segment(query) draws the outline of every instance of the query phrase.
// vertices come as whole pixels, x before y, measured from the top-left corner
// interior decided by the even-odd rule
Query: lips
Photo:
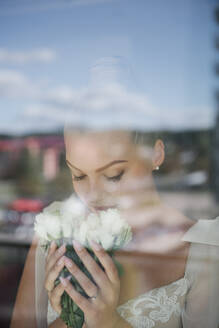
[[[105,211],[111,208],[115,208],[115,206],[97,206],[99,207],[94,207],[95,210],[100,211],[104,211],[105,209]]]

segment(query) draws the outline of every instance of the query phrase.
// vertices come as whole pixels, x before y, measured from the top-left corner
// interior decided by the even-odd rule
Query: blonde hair
[[[158,133],[147,132],[140,130],[125,130],[125,131],[130,133],[130,138],[133,143],[133,144],[137,145],[154,146],[156,140],[160,138],[160,134]],[[69,133],[78,133],[82,134],[88,132],[93,132],[97,131],[96,128],[79,126],[75,125],[72,124],[67,122],[64,126],[64,134]],[[102,130],[103,132],[105,131],[103,130]]]
[[[154,146],[155,142],[159,139],[163,139],[163,136],[162,138],[161,133],[155,132],[147,132],[140,130],[130,130],[131,138],[132,142],[137,145]]]

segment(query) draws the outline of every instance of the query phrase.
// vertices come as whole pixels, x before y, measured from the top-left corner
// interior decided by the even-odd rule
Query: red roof
[[[25,198],[19,198],[21,199],[17,199],[12,202],[9,207],[11,208],[9,209],[15,210],[19,212],[38,212],[42,210],[44,206],[43,202],[40,200],[27,199]]]

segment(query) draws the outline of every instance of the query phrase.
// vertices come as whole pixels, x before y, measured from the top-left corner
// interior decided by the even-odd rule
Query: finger
[[[57,246],[54,240],[53,240],[50,245],[46,259],[46,262],[48,260],[50,256],[54,253],[57,247]]]
[[[64,254],[66,250],[66,247],[64,243],[63,245],[56,250],[48,259],[47,263],[46,264],[46,273],[48,273],[55,264]]]
[[[61,257],[58,262],[53,266],[51,270],[46,273],[45,284],[44,284],[47,291],[52,291],[52,290],[54,287],[54,283],[61,270],[62,270],[65,264],[64,259],[64,257]]]
[[[61,304],[61,297],[64,291],[64,286],[60,283],[49,293],[49,297],[50,301],[51,304],[58,313],[61,314],[62,309]]]
[[[72,285],[68,280],[67,278],[60,277],[61,284],[63,285],[65,290],[72,299],[81,309],[84,313],[87,313],[91,311],[93,305],[92,304],[89,300],[84,297],[79,293],[78,293]]]
[[[90,243],[93,250],[95,254],[98,258],[100,262],[103,266],[105,268],[105,272],[107,275],[109,279],[115,286],[119,286],[120,282],[118,271],[116,266],[113,261],[111,256],[97,243],[95,241],[91,241]]]
[[[80,244],[78,244],[74,239],[73,244],[74,247],[76,252],[88,270],[91,274],[94,279],[101,289],[110,286],[110,282],[107,276],[101,268],[92,257],[84,247]]]
[[[66,249],[65,244],[61,245],[57,250],[57,246],[55,250],[55,252],[54,250],[50,256],[48,255],[50,254],[48,254],[46,266],[47,267],[46,269],[50,270],[51,268],[60,257],[65,253]]]
[[[74,262],[69,259],[70,258],[65,257],[65,264],[69,271],[77,280],[88,296],[92,296],[96,294],[97,290],[97,286],[84,274]]]

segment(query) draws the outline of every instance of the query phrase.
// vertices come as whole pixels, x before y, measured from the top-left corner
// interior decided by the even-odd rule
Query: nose
[[[89,186],[87,190],[86,197],[88,205],[92,207],[100,205],[102,202],[101,198],[102,199],[104,194],[103,189],[100,184],[96,179],[93,179],[89,181]]]

